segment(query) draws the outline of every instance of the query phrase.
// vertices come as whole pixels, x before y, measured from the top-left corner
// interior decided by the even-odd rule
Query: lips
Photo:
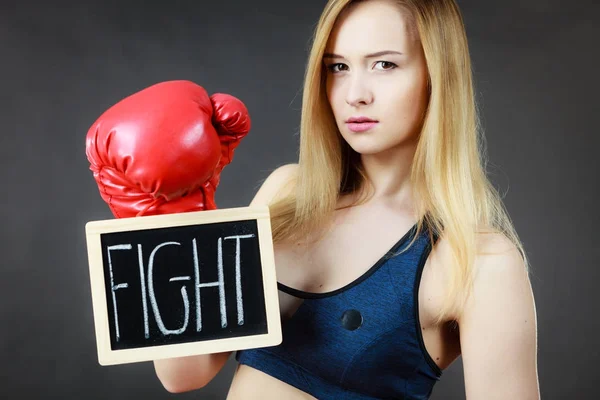
[[[345,121],[347,122],[345,123],[363,123],[378,122],[378,121],[367,117],[361,116],[359,117],[351,117]]]
[[[364,132],[370,130],[378,124],[378,121],[367,117],[359,116],[361,117],[352,117],[346,120],[346,124],[349,129],[354,132]]]

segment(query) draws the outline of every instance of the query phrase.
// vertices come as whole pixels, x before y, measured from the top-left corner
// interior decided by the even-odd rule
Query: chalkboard
[[[269,209],[261,206],[95,221],[86,223],[86,232],[98,360],[101,365],[108,365],[271,346],[281,343],[281,331]]]

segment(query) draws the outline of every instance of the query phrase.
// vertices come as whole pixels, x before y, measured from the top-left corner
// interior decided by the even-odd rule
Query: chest
[[[311,293],[327,293],[346,287],[362,277],[366,273],[396,244],[413,228],[415,221],[406,214],[386,210],[367,213],[337,212],[331,227],[319,240],[279,244],[275,244],[275,261],[278,281],[292,288]],[[419,311],[421,323],[424,327],[431,327],[436,314],[442,305],[444,287],[443,266],[443,255],[435,246],[427,257],[419,283]],[[304,300],[279,291],[280,309],[283,319],[291,317]]]
[[[421,259],[426,243],[423,233],[405,254],[394,257],[381,257],[406,248],[413,236],[415,226],[409,222],[408,227],[397,234],[368,264],[366,268],[353,263],[354,259],[341,252],[341,257],[357,267],[355,276],[325,287],[328,281],[322,279],[325,289],[307,290],[314,286],[306,282],[306,275],[297,278],[298,285],[291,285],[280,276],[278,281],[308,293],[292,296],[280,291],[283,320],[283,343],[268,352],[276,353],[278,359],[291,360],[304,371],[311,371],[303,378],[310,381],[314,375],[324,378],[330,382],[362,392],[377,380],[376,387],[389,397],[403,391],[405,382],[415,382],[415,371],[419,371],[418,376],[430,376],[422,382],[425,386],[433,375],[426,362],[419,341],[420,328],[416,316],[415,284],[423,265]],[[310,270],[311,264],[301,265]]]
[[[415,225],[413,220],[405,215],[383,210],[366,213],[360,213],[349,210],[337,211],[331,225],[322,235],[309,238],[305,241],[280,245],[275,247],[275,259],[279,281],[302,291],[321,293],[333,291],[343,287],[356,280],[366,272]]]

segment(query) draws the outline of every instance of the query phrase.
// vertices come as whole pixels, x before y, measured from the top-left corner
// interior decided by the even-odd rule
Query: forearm
[[[175,393],[185,392],[201,388],[208,384],[221,369],[229,358],[231,352],[219,353],[168,359],[155,360],[154,365],[157,376],[167,391]]]

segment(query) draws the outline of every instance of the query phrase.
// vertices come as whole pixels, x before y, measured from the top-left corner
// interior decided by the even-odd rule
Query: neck
[[[369,194],[373,194],[370,201],[379,201],[399,203],[410,205],[412,202],[412,190],[410,180],[410,171],[413,159],[416,149],[416,143],[405,143],[398,146],[376,154],[365,154],[361,155],[361,162],[364,170],[371,184]]]

